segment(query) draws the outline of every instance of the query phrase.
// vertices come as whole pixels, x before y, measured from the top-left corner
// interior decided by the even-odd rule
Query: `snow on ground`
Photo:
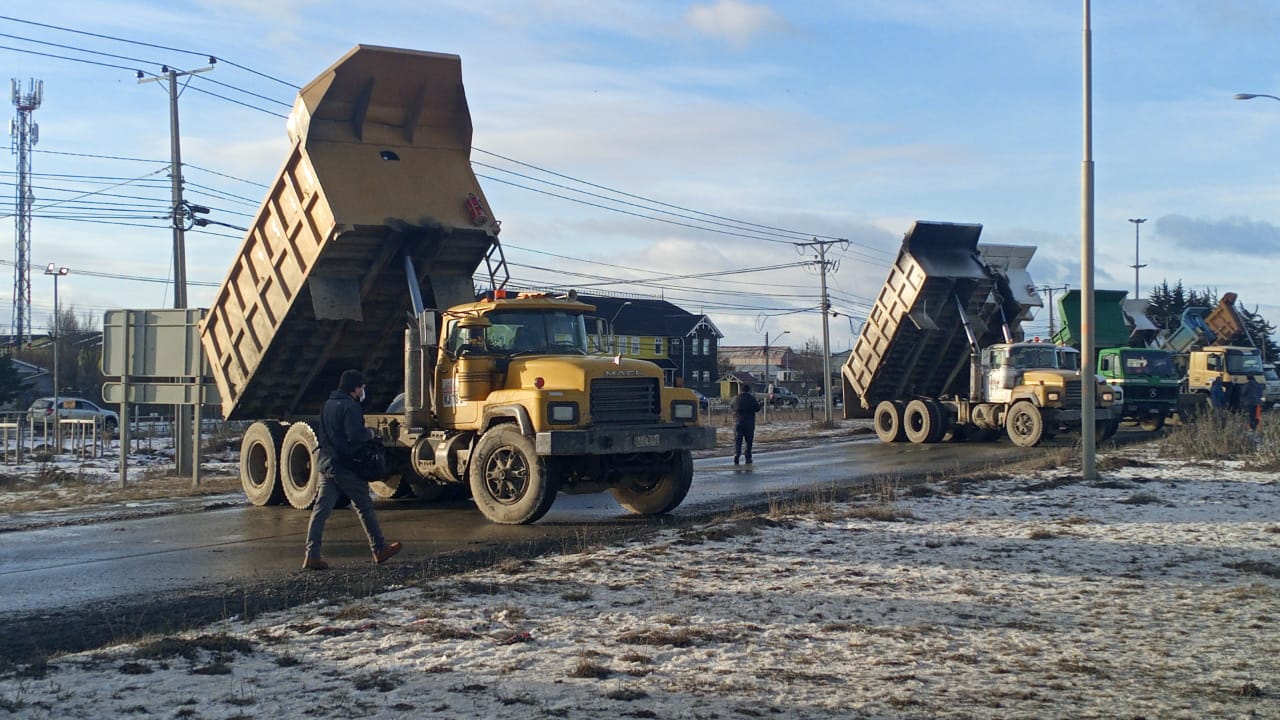
[[[194,632],[48,660],[47,665],[19,668],[0,680],[0,708],[14,718],[184,717],[561,718],[1101,717],[1139,718],[1280,717],[1280,496],[1274,474],[1244,471],[1238,464],[1188,465],[1161,459],[1149,448],[1132,448],[1108,459],[1104,482],[1083,484],[1063,470],[907,488],[882,485],[866,502],[778,504],[768,515],[732,517],[708,527],[667,531],[641,543],[502,565],[362,600],[316,604],[247,621],[235,618]]]

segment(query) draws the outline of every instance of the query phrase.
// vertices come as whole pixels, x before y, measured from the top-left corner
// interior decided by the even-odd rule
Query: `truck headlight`
[[[696,416],[696,408],[693,402],[682,401],[674,401],[671,406],[673,419],[680,420],[693,420]]]
[[[1107,391],[1102,393],[1102,401],[1105,403],[1110,403],[1114,401],[1114,395],[1111,391]]]
[[[578,407],[577,403],[559,402],[561,403],[551,403],[548,407],[548,418],[551,424],[572,424],[577,422],[578,418]]]
[[[1058,402],[1061,396],[1059,392],[1055,391],[1051,391],[1047,393],[1047,402]]]

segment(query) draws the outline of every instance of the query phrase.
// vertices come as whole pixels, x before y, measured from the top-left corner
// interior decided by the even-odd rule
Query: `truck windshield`
[[[1124,374],[1129,376],[1168,377],[1177,375],[1171,355],[1161,352],[1135,350],[1121,352]]]
[[[1256,353],[1244,353],[1237,351],[1228,351],[1226,358],[1227,371],[1232,374],[1262,374],[1262,363],[1260,354]]]
[[[563,354],[582,355],[587,354],[585,325],[581,314],[554,310],[497,310],[487,315],[491,325],[486,332],[486,342],[492,351],[509,355],[524,354]]]
[[[1017,346],[1010,348],[1007,365],[1020,369],[1039,369],[1059,367],[1056,350],[1054,346],[1046,344],[1041,346]]]

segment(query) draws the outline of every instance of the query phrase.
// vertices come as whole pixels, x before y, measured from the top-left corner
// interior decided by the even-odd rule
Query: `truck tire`
[[[660,472],[625,477],[622,484],[611,490],[615,500],[625,509],[638,515],[656,515],[671,512],[683,502],[691,486],[693,471],[691,452],[686,450],[674,452],[667,468]]]
[[[1158,432],[1164,427],[1166,418],[1162,415],[1155,417],[1150,417],[1144,418],[1139,421],[1139,425],[1142,430],[1149,432]]]
[[[924,400],[916,399],[907,403],[902,415],[902,426],[907,440],[916,444],[937,442],[942,433],[940,408],[934,403]]]
[[[472,455],[469,470],[469,480],[475,505],[493,523],[510,525],[529,524],[537,521],[551,508],[556,494],[545,459],[537,455],[532,441],[511,424],[503,424],[491,428],[478,441]]]
[[[903,404],[899,401],[891,401],[885,400],[876,405],[873,421],[877,436],[881,442],[901,442],[906,438],[903,425]]]
[[[279,505],[285,498],[279,475],[279,453],[285,430],[280,422],[268,420],[253,423],[246,430],[242,438],[239,467],[242,486],[248,499],[256,506]]]
[[[1012,442],[1016,445],[1022,447],[1035,447],[1041,440],[1045,432],[1044,421],[1039,408],[1031,402],[1025,401],[1014,402],[1006,417],[1006,430]]]
[[[281,444],[280,457],[280,481],[285,497],[291,506],[298,509],[307,509],[311,507],[318,493],[319,473],[314,453],[319,445],[315,426],[307,421],[298,421],[289,426]]]

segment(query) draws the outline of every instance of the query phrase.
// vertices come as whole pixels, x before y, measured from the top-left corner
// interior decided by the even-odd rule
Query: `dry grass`
[[[122,488],[114,481],[108,483],[91,480],[50,466],[49,470],[31,478],[0,473],[0,490],[11,494],[7,497],[0,497],[0,512],[28,512],[98,504],[186,497],[197,497],[232,493],[242,490],[237,476],[202,476],[200,486],[193,488],[190,477],[175,477],[158,470],[144,474],[144,478]],[[58,490],[74,491],[74,499],[70,500]]]
[[[1249,431],[1246,419],[1243,415],[1222,410],[1212,410],[1197,415],[1194,421],[1172,428],[1159,443],[1160,451],[1164,456],[1206,461],[1243,460],[1249,462],[1253,470],[1280,469],[1280,422],[1275,421],[1275,415],[1265,415],[1255,438]]]

